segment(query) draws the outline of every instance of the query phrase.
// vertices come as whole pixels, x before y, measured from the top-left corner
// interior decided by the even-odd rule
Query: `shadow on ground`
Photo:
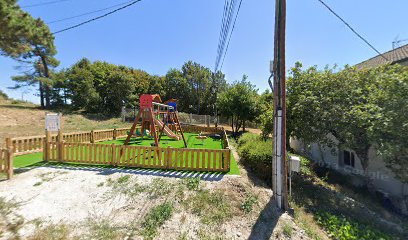
[[[276,208],[276,205],[272,197],[269,201],[268,203],[260,213],[256,222],[252,228],[250,236],[247,238],[250,240],[267,239],[271,239],[272,234],[277,224],[279,219],[282,214],[281,211]]]
[[[116,173],[124,173],[138,175],[159,176],[163,177],[180,178],[195,178],[199,177],[201,180],[208,181],[218,181],[222,180],[225,174],[223,173],[200,172],[186,171],[167,171],[155,169],[126,168],[115,168],[103,166],[96,166],[76,164],[47,163],[38,163],[40,164],[35,164],[28,167],[16,169],[14,173],[22,173],[39,167],[44,168],[62,169],[66,170],[83,171],[89,171],[98,172],[97,175],[110,175]]]

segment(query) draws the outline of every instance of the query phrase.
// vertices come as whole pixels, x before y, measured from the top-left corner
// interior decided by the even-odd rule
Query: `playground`
[[[231,174],[240,174],[237,165],[229,147],[228,138],[223,128],[216,128],[188,125],[180,125],[178,118],[177,105],[177,99],[171,99],[163,103],[159,95],[142,94],[140,98],[140,109],[130,128],[99,130],[87,132],[65,133],[60,130],[57,135],[46,132],[46,137],[17,138],[6,140],[7,144],[13,152],[13,167],[21,168],[45,164],[78,164],[97,165],[109,167],[132,167],[152,169],[183,171],[216,172]]]

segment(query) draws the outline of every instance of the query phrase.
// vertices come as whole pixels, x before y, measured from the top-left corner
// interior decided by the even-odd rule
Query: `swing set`
[[[128,145],[132,136],[140,136],[143,140],[144,136],[155,138],[153,145],[159,147],[159,143],[162,135],[165,134],[172,139],[179,140],[183,139],[184,145],[187,149],[187,144],[180,124],[178,119],[177,104],[177,100],[172,99],[163,104],[159,95],[157,94],[144,94],[140,96],[140,109],[134,121],[126,139],[124,145]],[[136,130],[139,123],[141,121],[140,131]]]

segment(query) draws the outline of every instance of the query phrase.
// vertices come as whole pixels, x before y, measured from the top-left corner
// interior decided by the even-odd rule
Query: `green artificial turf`
[[[199,135],[198,134],[190,133],[183,133],[186,140],[188,148],[201,149],[222,149],[222,139],[216,139],[209,137],[203,140],[195,138]],[[184,144],[183,140],[176,140],[172,139],[167,136],[162,136],[159,143],[160,147],[184,148]],[[136,138],[131,138],[129,145],[132,146],[150,146],[154,143],[154,139],[145,137],[144,139],[138,137]],[[112,144],[123,145],[126,139],[118,139],[116,140],[107,141],[103,142],[99,142],[99,144]]]
[[[184,133],[187,142],[188,148],[201,149],[222,149],[222,139],[207,138],[203,141],[199,139],[195,139],[198,134],[188,133]],[[38,165],[38,163],[42,162],[42,153],[35,153],[19,156],[14,156],[14,167],[17,168],[32,166]],[[160,147],[164,148],[168,146],[174,148],[184,148],[184,144],[183,140],[177,141],[166,136],[162,136],[160,143]],[[154,143],[154,139],[150,139],[144,138],[143,140],[140,138],[132,138],[129,145],[134,146],[151,146],[151,143]],[[233,154],[231,154],[230,171],[226,174],[236,175],[240,174],[238,167]],[[125,140],[126,139],[118,139],[114,140],[97,143],[100,144],[108,144],[123,145]],[[174,155],[173,160],[178,160],[178,165],[182,164],[176,155]],[[216,166],[218,166],[221,161],[217,161]],[[78,165],[77,163],[63,163],[66,164],[73,164]],[[193,166],[196,165],[194,160]],[[204,159],[207,160],[207,157]]]
[[[14,156],[13,160],[14,162],[13,166],[16,168],[28,167],[36,164],[43,161],[43,153],[41,152],[37,152],[39,153],[34,153],[17,156]]]

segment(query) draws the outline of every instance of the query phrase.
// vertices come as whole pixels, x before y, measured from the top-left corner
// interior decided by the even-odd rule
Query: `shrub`
[[[268,139],[269,140],[262,140],[260,136],[255,134],[249,133],[244,133],[238,141],[238,149],[240,156],[245,162],[249,162],[258,161],[268,163],[270,164],[272,161],[272,140]]]

